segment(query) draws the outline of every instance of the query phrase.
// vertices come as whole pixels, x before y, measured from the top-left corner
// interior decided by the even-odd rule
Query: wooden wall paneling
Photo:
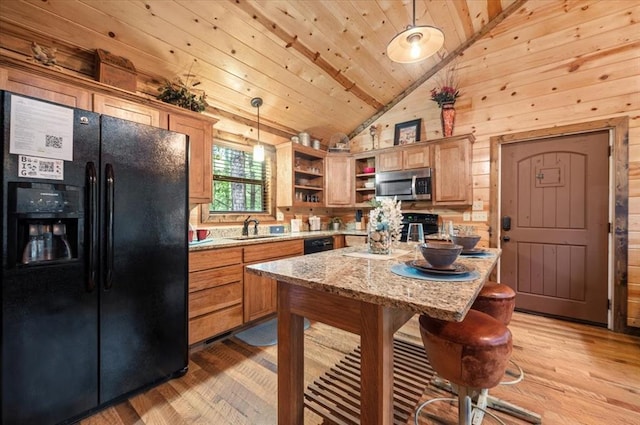
[[[563,4],[559,2],[542,3],[530,1],[523,7],[536,13],[514,14],[495,29],[490,36],[477,42],[457,61],[462,95],[456,104],[457,114],[454,134],[471,133],[475,135],[473,172],[474,180],[473,199],[479,199],[478,193],[489,194],[491,207],[497,203],[497,185],[491,182],[488,188],[475,185],[495,166],[497,158],[480,158],[480,146],[498,135],[612,118],[627,115],[633,117],[640,113],[636,94],[640,89],[637,77],[637,64],[640,57],[640,40],[637,17],[640,7],[624,1]],[[640,223],[634,218],[640,214],[640,181],[640,166],[636,157],[640,154],[640,122],[629,120],[629,145],[628,252],[616,245],[617,254],[627,256],[631,263],[640,253]],[[391,134],[395,123],[421,116],[425,123],[427,140],[434,138],[438,127],[437,106],[429,100],[429,90],[436,84],[429,81],[375,123]],[[635,308],[636,298],[632,294],[628,298],[629,326],[638,326],[640,315]],[[367,146],[368,134],[364,131],[360,138],[362,146]],[[617,302],[626,302],[624,294],[616,290]],[[629,275],[629,286],[638,284],[634,273]],[[623,319],[616,317],[614,327],[620,330]],[[490,213],[490,223],[495,229],[497,217]],[[616,281],[620,282],[621,275],[616,271]],[[470,108],[462,108],[463,101],[469,104]]]
[[[599,31],[594,31],[590,34],[582,32],[578,38],[575,33],[576,19],[587,26],[589,17],[579,16],[569,13],[552,13],[531,19],[528,25],[523,25],[509,19],[500,27],[501,31],[490,38],[486,38],[470,47],[465,53],[465,57],[483,56],[484,66],[492,70],[492,77],[497,78],[509,75],[508,69],[528,70],[550,64],[561,64],[567,58],[588,58],[595,54],[599,57],[606,53],[606,49],[619,48],[621,44],[620,40],[633,40],[638,38],[632,33],[637,32],[633,20],[622,14],[623,20],[611,17],[616,11],[636,10],[630,2],[590,2],[587,13],[600,13],[596,16],[602,19],[602,25]],[[475,82],[482,82],[482,76],[475,74]],[[484,51],[490,43],[491,47],[490,52]],[[536,45],[536,49],[531,48],[532,43]],[[562,7],[561,3],[556,3],[557,7]],[[570,48],[570,55],[565,54]],[[547,30],[554,27],[553,31]]]

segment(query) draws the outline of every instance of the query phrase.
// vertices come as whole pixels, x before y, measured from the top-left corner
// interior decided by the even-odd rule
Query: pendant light
[[[406,30],[396,35],[387,45],[387,55],[391,61],[402,63],[413,63],[421,61],[435,54],[444,45],[444,33],[438,28],[431,26],[415,26],[415,0],[413,0],[413,24],[408,26]]]
[[[264,146],[260,142],[260,117],[259,110],[261,105],[262,107],[263,101],[261,97],[257,97],[252,99],[251,100],[251,105],[257,109],[257,138],[258,142],[254,145],[253,150],[253,160],[257,162],[263,162],[265,157],[265,153]]]

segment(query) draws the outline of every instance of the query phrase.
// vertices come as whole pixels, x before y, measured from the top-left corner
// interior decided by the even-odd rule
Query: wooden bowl
[[[462,246],[447,242],[428,242],[420,245],[420,250],[424,258],[432,267],[444,269],[452,265],[461,253],[463,248]]]

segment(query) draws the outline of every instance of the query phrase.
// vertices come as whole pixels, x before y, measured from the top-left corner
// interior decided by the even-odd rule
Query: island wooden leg
[[[278,364],[278,425],[298,425],[304,423],[304,317],[291,313],[289,290],[290,286],[283,282],[278,282]]]
[[[388,425],[393,424],[393,323],[390,319],[390,313],[388,309],[378,305],[363,302],[361,312],[361,424],[380,425]]]

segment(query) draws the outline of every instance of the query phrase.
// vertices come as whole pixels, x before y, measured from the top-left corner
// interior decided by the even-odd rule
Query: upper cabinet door
[[[95,93],[93,96],[93,111],[99,113],[139,123],[162,128],[167,128],[166,123],[166,112],[162,112],[155,108],[138,103],[99,94]]]
[[[212,129],[213,123],[206,120],[201,120],[191,117],[172,113],[169,116],[169,130],[185,134],[189,136],[189,204],[208,203],[212,202]]]
[[[376,162],[377,171],[380,172],[385,171],[389,171],[402,170],[403,166],[403,154],[401,149],[395,149],[379,153]]]
[[[53,102],[65,106],[87,110],[91,110],[91,96],[90,92],[67,84],[62,83],[14,69],[8,69],[0,68],[0,89],[23,95]]]
[[[353,185],[354,171],[353,172],[354,160],[350,155],[339,154],[333,155],[329,154],[326,158],[325,167],[326,167],[325,176],[326,185],[325,190],[326,198],[325,205],[328,207],[347,207],[354,205],[354,189]]]
[[[413,169],[429,167],[430,165],[430,150],[429,145],[418,145],[405,148],[403,152],[403,169]]]
[[[434,153],[434,162],[433,166],[434,174],[433,205],[472,205],[471,147],[471,143],[469,139],[463,139],[448,142],[444,142],[433,145]]]

